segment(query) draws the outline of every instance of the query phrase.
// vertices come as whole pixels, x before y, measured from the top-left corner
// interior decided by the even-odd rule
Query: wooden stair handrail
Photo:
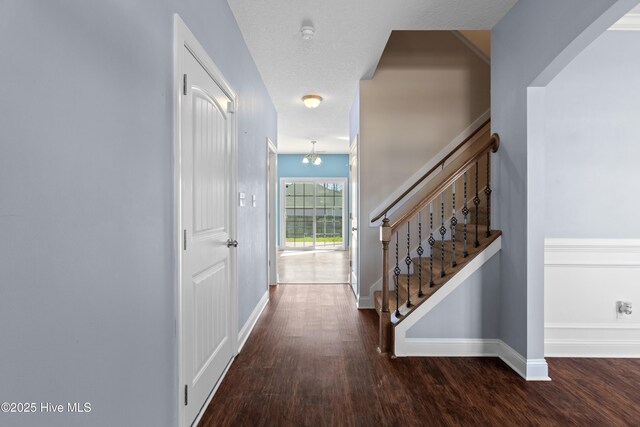
[[[466,138],[446,155],[435,165],[406,190],[384,209],[384,210],[371,220],[371,223],[374,223],[382,218],[394,207],[435,171],[443,166],[449,158],[450,158],[461,148],[477,135],[486,125],[490,123],[491,119],[489,118],[475,130]]]
[[[441,183],[424,198],[410,210],[405,213],[397,219],[390,223],[391,233],[394,233],[398,227],[411,218],[439,196],[450,186],[455,182],[479,159],[486,154],[489,150],[493,153],[498,151],[500,143],[499,135],[494,133],[490,138],[474,156],[469,159],[454,172],[449,175],[448,178]]]

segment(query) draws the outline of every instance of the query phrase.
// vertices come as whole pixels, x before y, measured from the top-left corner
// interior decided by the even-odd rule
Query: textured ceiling
[[[515,0],[256,0],[228,0],[251,53],[263,78],[278,113],[278,152],[300,153],[310,150],[309,140],[317,140],[316,150],[334,153],[348,153],[348,114],[360,79],[371,77],[392,30],[422,30],[491,29],[517,1]],[[308,93],[317,93],[325,99],[317,109],[311,110],[302,106],[301,97]],[[304,24],[312,24],[316,30],[314,39],[309,41],[302,40],[300,29]]]

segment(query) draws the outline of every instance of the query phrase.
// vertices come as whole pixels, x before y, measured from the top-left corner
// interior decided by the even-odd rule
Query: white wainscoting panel
[[[545,356],[552,357],[640,357],[640,239],[545,239]],[[634,313],[626,318],[620,320],[616,315],[616,301],[629,301],[633,303]]]

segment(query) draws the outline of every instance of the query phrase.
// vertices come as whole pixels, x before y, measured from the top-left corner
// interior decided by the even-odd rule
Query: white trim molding
[[[545,355],[549,357],[581,357],[604,358],[640,358],[640,323],[627,323],[615,324],[609,323],[597,324],[575,323],[545,323]]]
[[[278,202],[277,198],[278,190],[277,166],[278,152],[277,147],[268,136],[266,139],[266,202],[265,204],[267,212],[266,218],[267,242],[267,275],[269,286],[277,285],[278,281],[277,265],[278,251],[277,219],[278,211]]]
[[[609,28],[609,30],[616,31],[640,31],[640,7],[636,7],[630,12],[624,16]]]
[[[616,312],[616,301],[640,302],[640,239],[545,239],[545,355],[552,357],[580,357],[635,358],[640,357],[640,315],[634,313],[629,316],[619,317]]]
[[[443,338],[436,339],[430,338],[405,338],[404,343],[404,350],[403,354],[397,356],[416,357],[472,357],[497,356],[497,350],[500,340],[496,339],[465,339]]]
[[[549,381],[547,362],[543,359],[527,359],[500,339],[443,339],[405,338],[405,356],[438,357],[498,357],[519,375],[527,381]]]
[[[545,243],[545,266],[560,267],[605,267],[609,268],[626,267],[640,267],[640,239],[587,239],[565,238],[546,238]]]
[[[382,281],[380,277],[376,282],[369,286],[369,295],[362,295],[362,291],[357,297],[357,307],[360,309],[375,309],[375,305],[374,292],[381,289],[381,285]],[[390,272],[390,283],[393,283],[391,276],[393,272]]]
[[[358,309],[375,309],[375,305],[373,295],[373,291],[371,294],[366,296],[360,295],[358,295],[356,304]]]
[[[457,38],[468,48],[473,52],[484,62],[489,65],[491,64],[491,58],[486,54],[459,30],[452,31],[453,35]]]
[[[269,291],[267,290],[262,297],[252,312],[249,317],[240,331],[238,335],[238,346],[237,353],[240,353],[257,322],[260,316],[266,307],[268,303],[269,299]]]
[[[345,237],[350,229],[348,216],[345,214],[349,212],[348,199],[349,190],[348,185],[348,177],[296,177],[284,176],[279,178],[278,184],[279,200],[279,241],[278,250],[340,250],[344,251],[348,250],[348,238]],[[298,247],[286,246],[286,191],[285,184],[288,182],[301,183],[338,183],[343,185],[342,210],[342,230],[343,242],[341,247],[324,247],[320,246]],[[316,211],[318,207],[314,205],[313,209],[314,223],[315,225]],[[316,236],[315,227],[314,228],[314,241]]]

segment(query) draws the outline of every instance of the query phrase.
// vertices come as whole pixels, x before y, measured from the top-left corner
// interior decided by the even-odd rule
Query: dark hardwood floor
[[[374,310],[357,311],[349,286],[301,285],[271,288],[270,301],[243,350],[237,357],[202,418],[200,426],[394,426],[485,425],[508,426],[565,425],[588,426],[640,425],[640,359],[548,359],[552,382],[526,382],[497,358],[401,358],[392,360],[376,353],[377,315]]]

